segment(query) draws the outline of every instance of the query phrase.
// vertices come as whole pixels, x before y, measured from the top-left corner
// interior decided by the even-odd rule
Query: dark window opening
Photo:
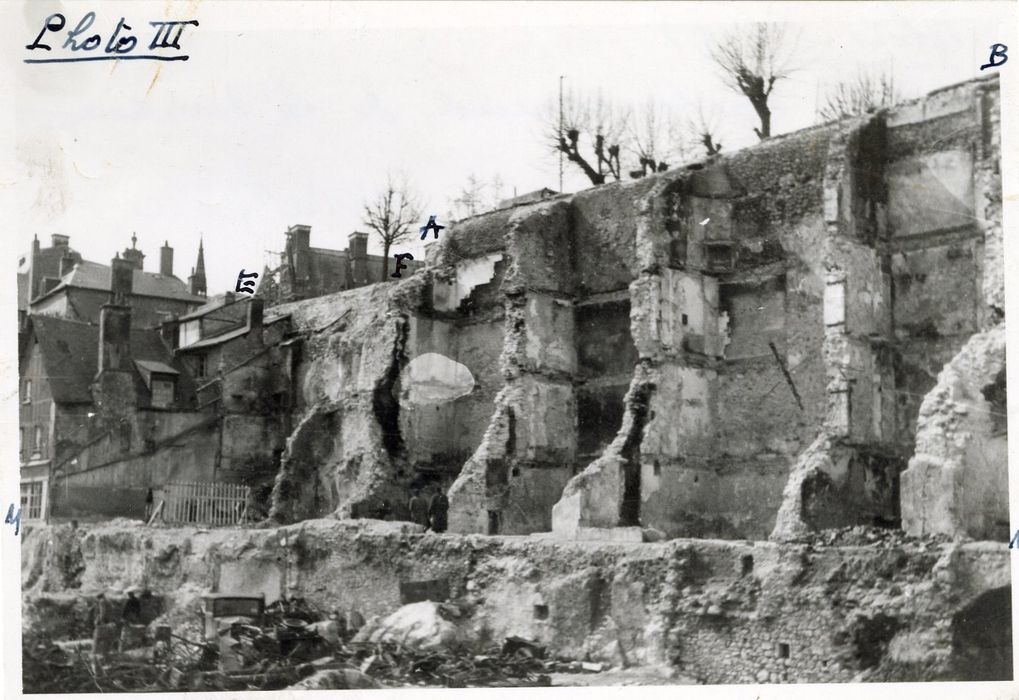
[[[681,320],[682,324],[684,327],[688,325],[688,315],[686,314],[682,314],[681,316]]]
[[[516,466],[515,466],[511,468],[511,476],[516,477],[520,476],[520,468]]]
[[[655,460],[653,464],[653,472],[655,476],[660,476],[661,474],[661,466],[659,462],[660,461]]]
[[[547,605],[540,604],[536,604],[534,607],[534,619],[539,620],[547,620],[549,615],[549,610]]]
[[[496,535],[501,533],[501,511],[488,511],[488,535]]]
[[[741,557],[741,576],[746,576],[752,573],[754,564],[753,556],[748,554]]]
[[[784,659],[790,657],[790,648],[789,644],[785,643],[778,643],[778,658]]]
[[[714,272],[727,272],[733,269],[735,262],[735,245],[730,241],[705,241],[704,245],[706,262],[708,270]]]
[[[630,461],[619,467],[623,472],[623,497],[620,506],[620,515],[619,526],[640,526],[639,518],[641,493],[640,464]]]

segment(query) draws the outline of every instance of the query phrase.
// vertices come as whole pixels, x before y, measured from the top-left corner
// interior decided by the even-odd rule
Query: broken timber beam
[[[800,397],[790,374],[774,343],[769,341],[769,346],[790,388],[800,410],[805,411]]]

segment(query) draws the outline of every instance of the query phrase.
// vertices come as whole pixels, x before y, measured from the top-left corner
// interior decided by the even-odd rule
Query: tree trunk
[[[390,246],[390,241],[384,241],[383,253],[382,268],[381,278],[380,281],[385,282],[388,278],[388,261]]]
[[[753,105],[761,123],[760,129],[755,128],[755,132],[761,141],[770,137],[770,125],[771,113],[766,101],[761,102],[754,102]]]

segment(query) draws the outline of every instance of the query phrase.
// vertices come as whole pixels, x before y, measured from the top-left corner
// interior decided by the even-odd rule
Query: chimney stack
[[[310,246],[310,231],[311,227],[307,225],[292,225],[287,232],[287,237],[293,242],[293,252],[307,250]]]
[[[63,277],[72,271],[73,268],[78,259],[75,255],[71,253],[69,249],[66,248],[60,260],[59,267],[59,276]]]
[[[56,248],[60,247],[67,248],[69,245],[69,236],[62,234],[51,234],[51,241],[52,247]]]
[[[367,252],[368,233],[360,232],[356,231],[348,235],[348,253],[351,266],[351,274],[353,286],[362,286],[368,283]]]
[[[137,399],[131,350],[131,307],[115,304],[104,304],[100,310],[98,361],[98,373],[92,387],[93,399],[104,421],[120,425],[121,449],[127,451],[131,449],[132,436],[136,433],[132,426]],[[133,270],[128,266],[128,273]]]
[[[100,310],[100,330],[99,365],[98,369],[100,373],[107,370],[120,371],[131,371],[130,336],[131,312],[130,307],[116,304],[104,304]]]
[[[133,273],[135,268],[131,261],[123,259],[117,254],[111,262],[111,302],[117,305],[126,306],[132,293],[133,287]]]
[[[168,241],[165,241],[160,250],[160,266],[159,273],[164,276],[173,276],[173,248],[169,246]]]
[[[259,329],[263,326],[264,310],[264,300],[258,297],[252,297],[248,299],[247,318],[247,324],[248,330]]]

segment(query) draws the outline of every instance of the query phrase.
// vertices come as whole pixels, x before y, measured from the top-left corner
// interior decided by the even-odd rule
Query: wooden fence
[[[163,491],[163,501],[162,518],[165,522],[216,525],[232,525],[241,522],[246,515],[245,511],[250,489],[245,485],[208,482],[174,482],[165,484]]]

